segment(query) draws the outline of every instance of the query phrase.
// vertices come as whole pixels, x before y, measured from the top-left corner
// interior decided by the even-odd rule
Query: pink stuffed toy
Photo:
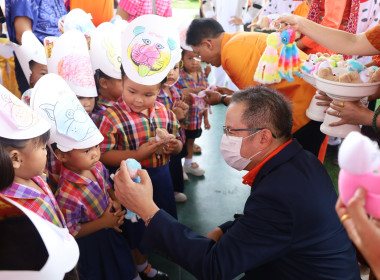
[[[367,190],[366,204],[365,206],[367,213],[371,215],[375,218],[380,218],[380,158],[379,149],[377,143],[364,136],[357,132],[351,132],[342,143],[338,156],[340,170],[338,183],[339,185],[339,194],[345,206],[353,196],[358,187],[363,187]]]

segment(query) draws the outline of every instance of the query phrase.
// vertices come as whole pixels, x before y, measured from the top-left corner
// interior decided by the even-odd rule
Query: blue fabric
[[[251,193],[245,204],[244,214],[233,223],[218,243],[197,234],[174,219],[161,209],[151,221],[145,233],[142,245],[149,249],[155,248],[166,253],[174,261],[195,275],[196,279],[231,279],[245,272],[244,279],[279,279],[283,280],[312,279],[359,280],[360,276],[355,251],[335,212],[334,208],[337,197],[329,176],[323,166],[314,155],[302,149],[295,139],[262,167],[253,183]]]
[[[120,233],[117,232],[113,229],[103,229],[89,235],[76,239],[80,250],[80,255],[78,263],[78,272],[80,280],[98,280],[111,279],[130,280],[134,278],[135,270],[135,266],[127,242]]]
[[[42,42],[46,36],[59,36],[60,32],[58,28],[58,20],[67,13],[62,0],[5,0],[6,21],[8,30],[9,38],[12,42],[17,42],[15,36],[14,21],[16,17],[29,17],[32,21],[32,29],[37,38]]]

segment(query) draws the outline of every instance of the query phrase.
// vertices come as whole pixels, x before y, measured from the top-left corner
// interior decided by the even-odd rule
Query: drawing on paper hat
[[[47,65],[47,62],[43,45],[31,31],[25,31],[22,35],[21,39],[22,43],[21,46],[15,43],[12,43],[13,48],[19,61],[24,74],[27,80],[28,84],[30,83],[31,70],[28,63],[32,60],[38,63],[43,65]]]
[[[47,122],[40,116],[14,95],[1,85],[0,86],[0,132],[0,136],[9,139],[31,139],[39,136],[47,132],[50,128],[50,124]]]
[[[121,33],[120,29],[113,24],[109,22],[104,22],[97,27],[91,34],[91,40],[90,55],[92,64],[92,68],[94,72],[99,69],[105,74],[112,78],[121,79],[121,72],[120,68],[121,64]]]
[[[47,60],[48,72],[58,74],[65,80],[76,95],[84,97],[96,97],[97,93],[89,54],[86,40],[83,34],[77,30],[73,30],[66,32],[59,37],[46,37],[44,43],[47,56]]]
[[[135,82],[144,85],[154,85],[160,83],[167,76],[169,72],[181,58],[181,50],[179,46],[179,36],[177,30],[170,25],[168,19],[155,15],[143,15],[131,21],[122,34],[122,61],[123,69],[127,76],[129,78]]]
[[[70,234],[67,228],[60,228],[53,224],[45,220],[33,212],[19,204],[0,194],[0,206],[1,210],[0,217],[1,224],[5,226],[2,229],[3,233],[8,235],[12,233],[11,238],[21,238],[27,236],[36,238],[23,240],[22,245],[19,244],[14,246],[16,251],[19,255],[9,255],[2,251],[9,259],[6,259],[9,264],[19,261],[22,254],[33,256],[32,248],[34,249],[36,245],[39,252],[47,252],[47,259],[42,256],[38,256],[42,261],[47,260],[42,265],[41,270],[27,270],[19,269],[15,270],[14,264],[9,269],[2,263],[3,268],[0,272],[0,278],[10,280],[26,279],[31,280],[59,280],[64,278],[65,274],[74,268],[79,258],[79,249],[75,240]],[[18,235],[18,233],[26,230],[26,233]],[[6,226],[9,220],[10,226]],[[25,264],[20,267],[28,267]],[[12,227],[12,231],[8,230]]]
[[[79,101],[75,94],[61,77],[55,74],[48,74],[41,78],[36,84],[30,99],[30,106],[51,124],[51,135],[49,143],[56,143],[58,148],[64,152],[74,149],[83,149],[95,146],[102,142],[104,138]]]

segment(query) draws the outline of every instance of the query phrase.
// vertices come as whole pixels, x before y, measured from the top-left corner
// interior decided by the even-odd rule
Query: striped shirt
[[[209,86],[207,78],[202,71],[198,71],[198,84],[194,79],[190,74],[189,74],[182,68],[180,71],[179,79],[175,85],[179,90],[186,88],[192,88],[203,87],[207,88]],[[189,105],[189,111],[186,118],[184,122],[185,128],[187,130],[196,130],[201,128],[202,122],[203,112],[195,105],[195,101],[193,97],[190,103],[186,103]]]
[[[120,0],[119,5],[125,11],[130,15],[127,20],[129,22],[138,17],[145,14],[152,14],[154,13],[153,9],[152,0]],[[172,17],[172,5],[171,0],[155,0],[156,5],[157,15],[165,17]]]
[[[69,231],[74,237],[81,229],[81,223],[85,223],[100,218],[106,208],[107,208],[109,196],[107,190],[111,188],[108,172],[104,166],[99,160],[92,172],[95,176],[98,182],[95,182],[72,171],[66,168],[62,164],[61,174],[59,182],[59,186],[56,194],[56,198],[66,220]]]
[[[104,141],[99,145],[102,153],[112,150],[137,150],[142,144],[147,143],[150,137],[155,137],[156,128],[163,128],[180,139],[179,132],[179,124],[173,112],[169,110],[162,104],[156,101],[154,105],[149,110],[149,117],[142,113],[137,113],[132,111],[129,106],[125,103],[121,97],[116,104],[105,111],[103,119],[99,128],[104,137]],[[170,155],[163,154],[161,155],[152,154],[151,156],[145,159],[140,162],[143,167],[159,167],[165,165],[170,160]]]
[[[41,217],[50,222],[62,228],[66,226],[65,220],[63,215],[54,196],[49,187],[41,177],[37,176],[31,179],[43,190],[43,192],[31,187],[13,182],[11,186],[1,191],[0,192],[5,196],[15,201],[26,208],[32,211]]]
[[[103,112],[109,107],[113,106],[116,102],[104,97],[99,94],[96,103],[96,105],[91,115],[91,117],[97,127],[99,128],[101,122],[103,117]]]

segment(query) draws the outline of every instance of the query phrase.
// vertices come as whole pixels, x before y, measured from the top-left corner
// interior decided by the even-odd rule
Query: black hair
[[[293,122],[292,111],[290,102],[288,100],[275,90],[264,86],[257,86],[255,87],[249,87],[232,95],[231,103],[237,103],[244,102],[246,106],[246,109],[241,118],[243,123],[247,125],[248,128],[268,128],[276,138],[285,138],[285,140],[290,139]]]
[[[122,77],[123,80],[125,76],[126,78],[127,76],[124,70],[122,65],[120,66]],[[167,75],[160,83],[160,87],[162,88],[167,81]]]
[[[29,140],[33,141],[36,147],[42,144],[46,144],[50,137],[50,131],[48,131],[43,134],[37,137],[30,139],[16,139],[18,140],[0,137],[0,190],[4,189],[8,187],[12,184],[15,175],[13,167],[12,161],[6,148],[10,147],[16,149],[23,149],[26,145]]]
[[[191,23],[187,31],[186,36],[186,44],[192,46],[196,46],[200,45],[203,39],[208,39],[206,38],[212,39],[218,37],[221,33],[225,32],[221,24],[215,20],[211,18],[200,18],[198,19],[194,19]]]
[[[30,60],[28,64],[29,64],[29,67],[31,71],[33,66],[34,66],[36,62],[34,60]]]
[[[100,78],[103,78],[107,80],[110,80],[112,77],[109,76],[99,69],[98,68],[95,72],[94,77],[96,85],[97,90],[99,91],[100,87],[100,82],[99,84]]]

